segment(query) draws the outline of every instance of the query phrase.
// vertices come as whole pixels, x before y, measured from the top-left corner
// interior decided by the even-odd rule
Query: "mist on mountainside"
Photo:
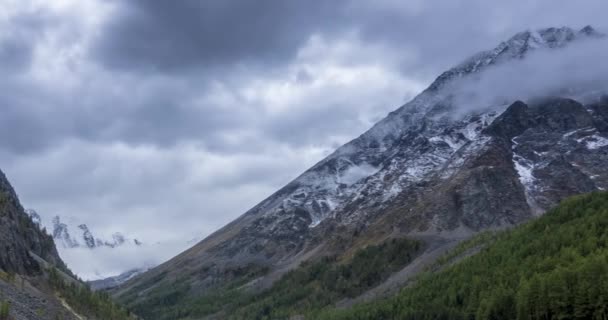
[[[599,36],[589,39],[578,39],[559,49],[541,48],[528,53],[525,59],[517,59],[507,64],[499,64],[490,66],[483,72],[471,74],[451,83],[445,90],[445,95],[451,96],[456,110],[455,116],[463,115],[472,112],[480,112],[496,106],[502,106],[517,100],[527,101],[548,96],[570,97],[585,103],[596,101],[602,93],[608,92],[608,62],[605,57],[608,50],[608,39],[604,36]]]

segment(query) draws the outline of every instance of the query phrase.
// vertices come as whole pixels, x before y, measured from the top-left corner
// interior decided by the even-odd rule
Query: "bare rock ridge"
[[[234,221],[168,262],[128,281],[114,293],[118,297],[137,289],[142,300],[157,287],[176,281],[188,281],[193,296],[234,276],[233,269],[254,264],[277,270],[292,266],[305,259],[313,259],[323,254],[344,253],[366,244],[401,236],[459,238],[487,228],[501,228],[517,224],[545,211],[567,196],[608,187],[608,100],[598,94],[596,98],[577,101],[576,97],[551,97],[526,101],[515,101],[454,117],[456,105],[444,88],[464,77],[481,72],[496,65],[522,59],[535,50],[557,50],[581,39],[595,39],[603,36],[588,26],[578,31],[564,27],[522,32],[489,51],[482,52],[440,75],[425,91],[387,116],[362,135],[343,146]]]

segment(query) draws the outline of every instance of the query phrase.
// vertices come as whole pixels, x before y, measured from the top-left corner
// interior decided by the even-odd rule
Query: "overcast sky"
[[[384,0],[364,1],[206,0],[202,1],[0,0],[0,168],[8,175],[26,208],[34,208],[47,218],[57,215],[79,219],[100,235],[119,230],[148,242],[191,239],[209,234],[250,208],[342,144],[366,131],[372,124],[425,88],[438,74],[479,50],[490,49],[520,30],[566,25],[577,28],[590,24],[605,32],[606,0],[590,1]]]

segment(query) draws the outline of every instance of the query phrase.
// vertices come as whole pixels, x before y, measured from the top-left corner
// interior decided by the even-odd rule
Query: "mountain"
[[[89,281],[88,283],[92,290],[105,290],[117,287],[118,286],[135,277],[136,276],[141,274],[148,270],[148,268],[136,268],[122,273],[119,275],[97,280]]]
[[[240,295],[243,290],[256,292],[270,287],[287,272],[303,263],[310,263],[329,257],[347,261],[363,249],[372,246],[387,246],[388,240],[406,238],[422,242],[422,252],[412,251],[407,254],[418,257],[410,265],[423,266],[481,230],[508,228],[540,215],[567,196],[606,189],[608,185],[608,99],[597,92],[576,91],[577,95],[542,94],[525,102],[515,99],[480,108],[460,108],[455,85],[483,74],[496,66],[506,66],[541,51],[556,51],[580,41],[595,41],[604,37],[589,26],[577,31],[563,27],[518,33],[492,50],[480,53],[442,74],[422,93],[390,114],[359,137],[343,146],[231,223],[171,260],[127,282],[114,292],[114,296],[144,316],[160,319],[203,316],[227,311],[203,299],[222,301],[221,295]],[[408,266],[397,264],[403,268],[381,291],[391,291],[407,282],[413,270]],[[378,285],[387,278],[374,276],[370,284]],[[380,292],[362,293],[358,301],[366,301],[366,294],[377,296]]]
[[[26,213],[21,205],[15,192],[3,173],[0,171],[0,248],[0,318],[5,319],[25,320],[68,319],[131,319],[127,312],[115,305],[108,297],[91,292],[86,285],[76,278],[67,268],[59,256],[52,237],[41,229],[39,216],[30,211]]]

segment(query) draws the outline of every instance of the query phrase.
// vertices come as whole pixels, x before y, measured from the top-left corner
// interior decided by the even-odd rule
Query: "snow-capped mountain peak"
[[[89,228],[86,224],[78,224],[76,228],[70,228],[67,224],[62,222],[60,216],[55,216],[52,220],[52,235],[57,245],[62,248],[74,248],[83,247],[91,249],[98,247],[108,247],[112,248],[128,244],[137,246],[142,244],[139,240],[126,238],[122,233],[116,232],[112,234],[111,239],[104,239],[99,237],[95,237]],[[74,230],[72,234],[70,230]]]
[[[554,28],[545,28],[532,31],[528,30],[518,33],[491,50],[481,52],[467,59],[455,67],[441,74],[431,85],[428,90],[436,91],[454,79],[483,70],[488,66],[514,59],[522,59],[531,51],[539,49],[554,49],[563,47],[576,40],[591,38],[603,37],[604,35],[598,32],[592,26],[587,26],[578,31],[568,27]]]

